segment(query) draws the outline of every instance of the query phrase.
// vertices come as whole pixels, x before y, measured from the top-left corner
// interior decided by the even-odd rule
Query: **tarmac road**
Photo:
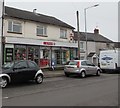
[[[118,75],[116,74],[103,74],[99,77],[95,76],[89,76],[86,78],[82,79],[78,77],[72,77],[68,78],[64,76],[51,78],[45,78],[43,83],[40,85],[38,85],[32,82],[33,83],[28,83],[22,84],[12,85],[5,89],[3,89],[3,91],[2,102],[3,106],[118,106]]]

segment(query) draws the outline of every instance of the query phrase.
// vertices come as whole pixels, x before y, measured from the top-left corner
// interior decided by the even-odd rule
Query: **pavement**
[[[64,71],[62,70],[43,70],[44,76],[44,78],[48,78],[57,77],[64,76]]]

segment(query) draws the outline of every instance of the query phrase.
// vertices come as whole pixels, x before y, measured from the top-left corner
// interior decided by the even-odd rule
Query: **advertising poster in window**
[[[5,58],[5,62],[9,62],[13,61],[13,48],[6,48],[5,53],[6,54]]]

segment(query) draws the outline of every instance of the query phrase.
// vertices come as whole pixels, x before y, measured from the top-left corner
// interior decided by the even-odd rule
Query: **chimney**
[[[36,10],[38,9],[33,9],[33,13],[36,14]]]
[[[95,28],[94,30],[94,34],[99,34],[99,29]]]

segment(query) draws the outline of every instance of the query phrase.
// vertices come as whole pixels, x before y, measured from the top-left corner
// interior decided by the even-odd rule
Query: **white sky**
[[[79,15],[80,29],[81,32],[84,32],[85,24],[84,25],[85,20],[84,15],[84,9],[90,6],[92,6],[96,4],[100,4],[98,5],[100,6],[87,9],[87,28],[87,32],[93,32],[96,26],[99,28],[100,32],[100,34],[114,41],[118,41],[118,0],[114,0],[114,3],[113,0],[84,0],[84,3],[83,0],[73,0],[57,0],[57,3],[56,0],[19,0],[5,0],[5,5],[7,6],[14,7],[20,9],[31,11],[36,8],[38,13],[39,13],[55,17],[69,24],[77,29],[77,23],[76,19],[77,19],[76,15],[76,11],[79,11]],[[92,2],[93,1],[95,2]]]

